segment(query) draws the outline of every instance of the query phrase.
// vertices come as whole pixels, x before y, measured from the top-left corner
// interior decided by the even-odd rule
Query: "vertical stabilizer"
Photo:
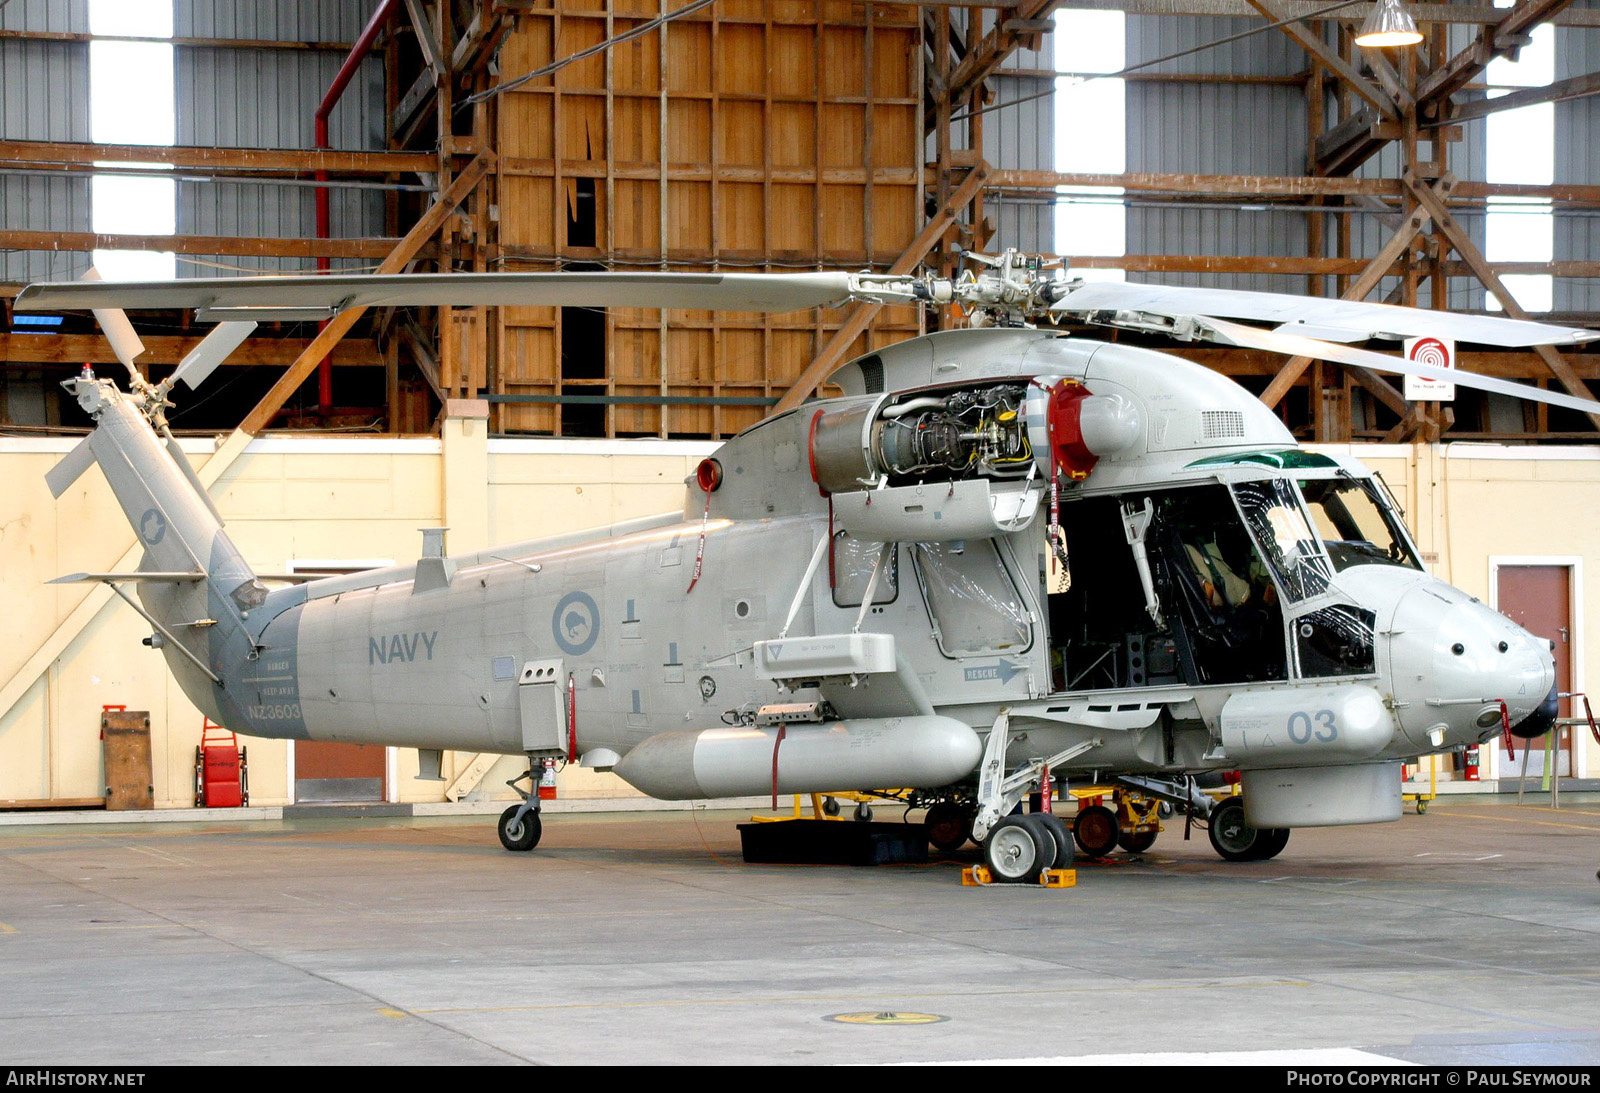
[[[258,651],[248,616],[265,601],[267,592],[223,529],[222,522],[191,469],[170,433],[164,441],[146,415],[146,401],[86,372],[65,384],[96,423],[94,431],[49,476],[52,489],[64,490],[92,461],[98,463],[144,551],[140,570],[166,575],[164,579],[138,580],[137,593],[149,617],[158,623],[159,640],[151,643],[167,652],[167,661],[190,697],[216,720],[224,720],[233,704],[225,680]],[[171,580],[174,574],[196,575],[188,580]]]
[[[133,397],[121,391],[110,381],[84,376],[67,382],[81,405],[97,423],[86,441],[145,551],[144,569],[202,572],[228,595],[240,611],[259,605],[266,592],[228,538],[208,497],[204,497],[192,472],[178,466],[176,446],[163,443]]]

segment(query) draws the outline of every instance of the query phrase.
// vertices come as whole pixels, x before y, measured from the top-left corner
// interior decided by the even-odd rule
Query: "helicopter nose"
[[[1501,729],[1500,701],[1505,703],[1507,720],[1521,734],[1540,735],[1553,724],[1555,671],[1547,640],[1537,638],[1494,610],[1449,585],[1434,581],[1407,591],[1397,608],[1391,653],[1398,699],[1408,702],[1403,722],[1419,744],[1425,736],[1434,747],[1448,738],[1460,743],[1489,738]]]
[[[1523,738],[1530,739],[1546,735],[1554,726],[1558,715],[1559,705],[1559,696],[1556,688],[1553,684],[1543,702],[1527,717],[1511,726],[1510,730],[1512,734]]]

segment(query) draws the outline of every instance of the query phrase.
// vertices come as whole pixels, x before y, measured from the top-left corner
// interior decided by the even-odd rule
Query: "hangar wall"
[[[408,560],[420,553],[420,527],[450,524],[452,552],[681,508],[684,478],[715,445],[706,442],[488,439],[482,418],[451,418],[439,439],[270,438],[253,441],[214,491],[234,538],[254,568],[262,572]],[[1583,577],[1600,558],[1600,449],[1453,444],[1343,447],[1382,472],[1406,510],[1421,547],[1437,575],[1490,602],[1491,559],[1571,557],[1575,565],[1576,687],[1600,673],[1600,643],[1585,643],[1583,620],[1600,608],[1600,583]],[[154,653],[139,644],[149,631],[133,612],[114,600],[0,719],[0,801],[96,797],[103,790],[97,725],[103,704],[151,711],[157,807],[184,808],[192,802],[192,761],[202,722]],[[0,602],[6,603],[10,640],[0,644],[0,685],[10,680],[86,594],[83,586],[46,586],[55,575],[110,568],[133,539],[97,468],[55,503],[43,475],[71,447],[72,439],[0,438],[0,536]],[[253,804],[288,802],[288,747],[281,741],[250,742]],[[442,783],[416,780],[416,752],[399,752],[393,794],[403,801],[440,801]],[[611,776],[571,770],[562,775],[563,796],[637,796]],[[1583,733],[1573,749],[1579,776],[1600,777],[1600,750]],[[479,785],[496,791],[521,765],[509,757]],[[211,441],[184,441],[197,463],[211,451]]]

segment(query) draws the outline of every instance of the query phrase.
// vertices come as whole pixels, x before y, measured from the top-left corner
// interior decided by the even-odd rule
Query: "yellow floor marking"
[[[382,1008],[377,1011],[379,1015],[395,1019],[404,1019],[411,1016],[404,1011],[390,1008]]]
[[[1549,821],[1534,820],[1513,816],[1494,816],[1478,814],[1462,813],[1451,810],[1439,815],[1446,816],[1481,819],[1569,829],[1592,832],[1600,831],[1600,825],[1586,825],[1557,823]]]
[[[0,935],[9,934],[16,934],[18,931],[14,928],[0,921]]]

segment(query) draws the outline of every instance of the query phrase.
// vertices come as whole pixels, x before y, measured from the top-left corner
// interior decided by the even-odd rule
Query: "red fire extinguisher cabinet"
[[[240,807],[249,805],[247,749],[239,745],[236,734],[206,719],[203,724],[202,740],[196,750],[195,771],[195,807]]]

